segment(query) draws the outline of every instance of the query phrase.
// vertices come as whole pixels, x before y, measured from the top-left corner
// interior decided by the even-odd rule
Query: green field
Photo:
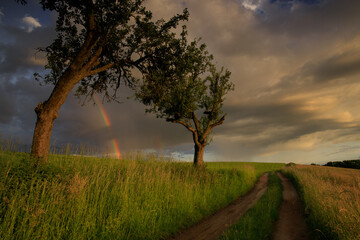
[[[253,168],[255,172],[255,173],[258,177],[264,173],[264,172],[268,172],[277,171],[286,165],[282,163],[269,163],[249,162],[208,162],[207,164],[206,162],[207,169],[212,169],[235,170],[240,169]]]
[[[190,163],[163,161],[158,161],[152,157],[145,157],[141,155],[131,155],[126,159],[120,160],[116,159],[58,155],[50,155],[48,163],[45,167],[35,168],[30,160],[28,154],[0,151],[0,196],[2,200],[0,204],[0,239],[165,239],[180,230],[188,227],[247,192],[263,172],[279,168],[283,165],[264,164],[236,163],[230,164],[208,163],[206,170],[195,169]]]

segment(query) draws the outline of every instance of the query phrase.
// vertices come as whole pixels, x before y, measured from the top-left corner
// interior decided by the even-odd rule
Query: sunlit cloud
[[[32,55],[29,59],[29,63],[34,65],[37,66],[45,66],[47,63],[47,58],[45,56],[38,54],[34,55]]]
[[[242,6],[247,9],[252,11],[256,11],[256,10],[259,6],[259,4],[260,6],[259,1],[247,0],[243,0],[242,2]]]
[[[31,32],[36,28],[42,27],[42,26],[37,18],[35,18],[30,16],[26,16],[22,18],[22,21],[25,26],[25,28],[27,32]]]

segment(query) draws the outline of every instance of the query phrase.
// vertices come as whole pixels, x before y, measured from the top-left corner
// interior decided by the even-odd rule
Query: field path
[[[275,225],[273,236],[273,240],[310,240],[308,230],[306,224],[301,202],[295,188],[289,180],[280,173],[277,173],[282,182],[283,188],[283,202],[280,208],[279,213],[279,218]]]
[[[229,205],[210,216],[202,220],[194,226],[181,232],[171,240],[214,240],[218,238],[223,232],[233,224],[237,222],[245,213],[245,212],[255,204],[267,190],[268,174],[265,172],[251,190],[243,196],[239,198]]]

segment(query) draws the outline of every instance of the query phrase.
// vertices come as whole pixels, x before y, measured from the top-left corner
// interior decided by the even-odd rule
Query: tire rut
[[[300,199],[298,195],[296,190],[290,181],[284,176],[281,173],[277,173],[282,182],[283,188],[283,202],[280,207],[279,214],[279,218],[275,224],[273,236],[272,240],[309,240],[309,234],[308,229],[306,225],[305,217]]]
[[[267,190],[268,174],[264,173],[259,179],[251,190],[243,196],[239,198],[229,205],[210,216],[203,219],[199,223],[192,227],[181,232],[170,240],[215,240],[220,237],[223,232],[233,224],[237,222],[246,212],[249,209],[258,201]]]

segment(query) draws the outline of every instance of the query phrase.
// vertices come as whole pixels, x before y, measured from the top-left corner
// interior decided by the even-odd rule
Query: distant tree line
[[[337,167],[345,168],[360,169],[360,160],[344,160],[346,161],[341,161],[329,162],[324,165],[324,166]]]

